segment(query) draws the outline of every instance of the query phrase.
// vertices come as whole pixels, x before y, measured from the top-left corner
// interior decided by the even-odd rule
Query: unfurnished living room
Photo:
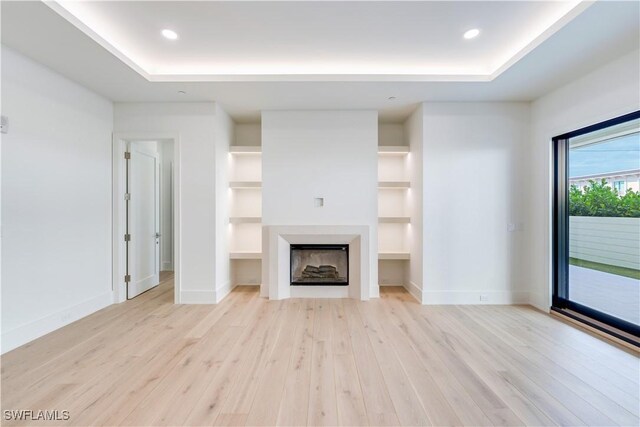
[[[640,1],[4,1],[1,14],[1,340],[1,424],[21,426],[397,426],[638,426],[640,422]]]

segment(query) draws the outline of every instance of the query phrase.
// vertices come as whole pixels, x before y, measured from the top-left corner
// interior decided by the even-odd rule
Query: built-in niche
[[[327,286],[347,286],[349,283],[349,245],[345,244],[328,245],[326,244],[292,244],[290,258],[291,286],[312,286],[316,285]]]

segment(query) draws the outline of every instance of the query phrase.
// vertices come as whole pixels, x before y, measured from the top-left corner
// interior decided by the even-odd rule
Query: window
[[[640,211],[637,206],[640,201],[640,194],[632,189],[627,190],[625,180],[615,180],[614,176],[637,170],[640,163],[640,111],[553,138],[554,153],[553,260],[553,294],[552,309],[637,345],[640,337]]]

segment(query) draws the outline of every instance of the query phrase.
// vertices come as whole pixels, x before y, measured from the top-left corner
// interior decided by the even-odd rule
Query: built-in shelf
[[[378,183],[378,188],[387,189],[405,189],[410,188],[410,182],[408,181],[382,181]]]
[[[235,154],[258,154],[262,152],[262,147],[260,146],[230,146],[229,151],[230,153]]]
[[[378,259],[381,260],[409,260],[410,258],[410,253],[406,252],[379,252],[378,255]]]
[[[399,146],[379,146],[378,149],[378,153],[380,154],[399,155],[403,155],[409,153],[409,146],[403,146],[397,145]]]
[[[261,259],[262,257],[262,253],[260,252],[230,252],[230,259]]]
[[[410,223],[410,217],[379,217],[378,220],[379,223]]]
[[[261,182],[257,181],[233,181],[229,182],[229,187],[233,189],[257,189],[261,188]]]
[[[229,220],[230,223],[238,224],[247,223],[261,223],[261,217],[230,217]]]

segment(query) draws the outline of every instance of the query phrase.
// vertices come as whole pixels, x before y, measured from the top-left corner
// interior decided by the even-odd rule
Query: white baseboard
[[[427,305],[497,305],[522,304],[529,304],[529,293],[525,291],[422,291],[422,304]]]
[[[162,264],[162,271],[174,271],[173,262],[171,261],[163,261]]]
[[[370,298],[379,298],[380,296],[380,286],[372,286],[370,289]]]
[[[9,331],[2,333],[1,344],[1,353],[3,354],[18,347],[67,325],[76,321],[112,304],[114,299],[113,292],[109,291],[80,303],[57,312],[20,326]]]
[[[407,291],[420,303],[422,304],[423,303],[422,298],[422,291],[417,285],[410,281],[405,285],[404,286]]]
[[[232,286],[229,281],[214,290],[199,290],[201,291],[184,290],[180,292],[180,304],[216,304],[222,301],[231,291],[236,286]]]
[[[236,285],[232,285],[230,284],[232,283],[228,282],[221,286],[216,289],[216,303],[220,302],[234,289]]]
[[[549,312],[550,304],[545,296],[539,293],[535,292],[530,292],[529,297],[529,304],[538,309],[544,312]]]

